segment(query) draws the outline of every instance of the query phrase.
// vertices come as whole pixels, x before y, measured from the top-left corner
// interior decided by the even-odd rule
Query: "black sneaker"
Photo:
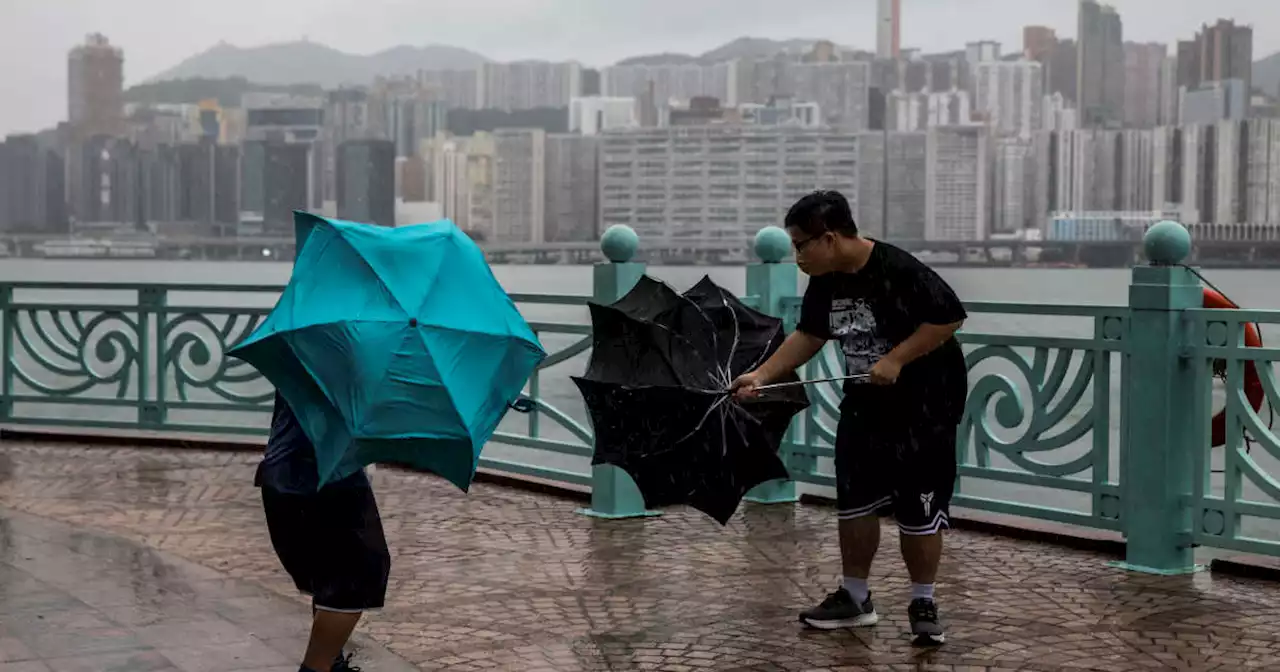
[[[831,630],[843,628],[868,627],[876,624],[879,620],[870,596],[859,606],[851,595],[843,586],[826,597],[820,605],[800,613],[799,620],[807,626],[824,630]]]
[[[913,644],[917,646],[937,646],[945,643],[945,636],[942,627],[939,622],[937,608],[934,600],[919,598],[912,601],[908,608],[909,621],[914,639]]]
[[[362,668],[351,665],[351,660],[354,654],[339,654],[331,666],[331,672],[362,672]]]

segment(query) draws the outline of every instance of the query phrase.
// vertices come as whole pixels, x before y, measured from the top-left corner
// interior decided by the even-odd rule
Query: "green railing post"
[[[759,310],[769,315],[782,318],[782,299],[797,296],[798,270],[795,263],[782,261],[789,255],[791,244],[789,236],[780,228],[771,226],[763,229],[755,236],[754,251],[761,262],[749,264],[747,270],[746,295],[757,297]],[[798,502],[795,480],[778,480],[760,484],[747,493],[745,499],[752,502],[769,504]],[[812,457],[798,454],[791,448],[795,433],[795,422],[783,439],[780,456],[789,471],[793,473],[797,470],[812,470]]]
[[[1198,435],[1193,431],[1196,395],[1194,370],[1189,360],[1181,356],[1184,338],[1183,311],[1202,305],[1202,286],[1193,271],[1181,265],[1190,250],[1190,238],[1185,228],[1175,222],[1162,222],[1152,227],[1144,237],[1144,249],[1150,265],[1133,268],[1129,297],[1131,315],[1127,354],[1127,376],[1123,382],[1128,414],[1127,435],[1121,438],[1120,483],[1123,503],[1122,524],[1126,537],[1126,559],[1118,566],[1137,571],[1169,575],[1196,572],[1191,536],[1191,513],[1185,502],[1192,489],[1192,461]]]
[[[600,247],[608,261],[595,265],[593,279],[593,302],[610,305],[626,295],[645,274],[645,264],[632,261],[638,246],[638,236],[630,227],[615,225],[605,232],[601,239]],[[614,519],[660,515],[646,509],[643,497],[631,477],[619,468],[609,465],[594,465],[592,469],[591,490],[591,507],[578,512],[594,517]]]
[[[5,284],[0,286],[0,335],[0,422],[6,422],[12,417],[13,411],[12,407],[14,355],[13,336],[16,326],[17,314],[12,308],[13,292],[12,286]]]

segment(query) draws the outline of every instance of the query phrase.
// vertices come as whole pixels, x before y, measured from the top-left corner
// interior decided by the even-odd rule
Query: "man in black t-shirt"
[[[834,190],[806,195],[789,210],[785,223],[794,245],[799,268],[811,276],[797,329],[767,362],[736,380],[732,387],[740,397],[755,396],[757,389],[804,365],[830,340],[838,341],[849,376],[866,375],[846,383],[835,443],[839,530],[844,579],[842,585],[817,606],[800,614],[800,621],[812,627],[827,629],[872,626],[880,620],[871,601],[867,580],[880,537],[879,513],[892,512],[899,526],[902,552],[912,583],[908,614],[917,645],[936,645],[945,641],[934,600],[934,583],[942,551],[942,530],[948,529],[948,509],[957,474],[956,439],[967,393],[967,368],[955,334],[967,316],[955,293],[936,273],[908,253],[889,244],[860,237],[847,200]]]
[[[389,578],[390,557],[374,494],[364,469],[320,487],[314,448],[290,406],[277,391],[270,435],[264,455],[255,476],[255,485],[260,487],[270,539],[281,563],[300,591],[312,597],[313,629],[299,672],[360,672],[343,650],[364,611],[383,607]]]

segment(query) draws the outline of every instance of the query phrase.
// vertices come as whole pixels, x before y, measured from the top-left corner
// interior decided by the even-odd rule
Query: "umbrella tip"
[[[416,328],[418,325],[418,320],[415,318],[410,318],[409,322],[409,326],[412,328]]]

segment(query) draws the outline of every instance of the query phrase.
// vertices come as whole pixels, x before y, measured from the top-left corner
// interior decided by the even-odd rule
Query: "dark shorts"
[[[381,608],[384,604],[389,574],[390,558],[372,488],[365,487],[325,488],[311,495],[282,494],[269,488],[262,488],[263,503],[271,541],[278,557],[300,591],[313,597],[313,605],[322,611],[355,612]]]
[[[835,444],[835,462],[839,518],[843,520],[873,515],[893,514],[902,534],[929,535],[949,527],[949,507],[957,476],[956,445],[958,422],[953,422],[949,413],[946,419],[934,419],[916,411],[845,403],[842,408]]]

